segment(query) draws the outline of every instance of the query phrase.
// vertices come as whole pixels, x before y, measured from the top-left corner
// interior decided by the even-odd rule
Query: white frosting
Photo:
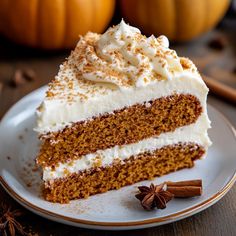
[[[69,174],[76,173],[80,171],[87,170],[93,167],[96,161],[100,160],[100,166],[104,166],[111,165],[116,159],[123,161],[133,155],[137,155],[146,151],[152,151],[159,148],[162,148],[163,146],[176,144],[180,142],[188,142],[186,143],[192,142],[203,146],[206,151],[211,142],[207,134],[207,130],[210,126],[206,114],[202,114],[199,118],[196,123],[186,126],[177,129],[173,132],[164,133],[157,137],[152,137],[138,142],[133,144],[118,146],[104,150],[100,150],[94,153],[82,156],[80,159],[67,163],[61,164],[53,170],[49,167],[45,167],[43,170],[43,177],[44,181],[49,181],[58,178],[66,177]]]
[[[97,82],[106,82],[113,83],[121,89],[127,89],[131,87],[143,87],[152,82],[156,82],[161,77],[171,79],[174,73],[179,72],[183,72],[183,69],[180,60],[177,56],[176,52],[168,48],[169,44],[168,40],[164,35],[156,39],[153,35],[147,38],[137,29],[128,25],[122,20],[120,24],[114,27],[109,28],[98,40],[96,46],[96,53],[94,52],[94,48],[91,46],[87,48],[86,54],[82,61],[78,65],[78,70],[84,72],[83,77],[89,80]],[[92,63],[93,67],[87,67],[88,63]]]
[[[36,130],[42,133],[56,131],[61,129],[72,122],[76,122],[85,120],[101,114],[114,112],[113,111],[139,103],[142,103],[165,96],[169,96],[175,93],[184,94],[191,94],[197,97],[203,107],[203,111],[206,112],[205,108],[206,104],[206,97],[208,90],[200,77],[196,75],[194,76],[186,72],[185,72],[173,79],[172,81],[166,80],[159,81],[158,83],[134,89],[132,91],[120,90],[111,91],[106,95],[94,97],[86,100],[82,102],[78,100],[72,103],[67,103],[66,101],[56,100],[44,100],[38,113],[39,118],[38,121],[38,126]]]
[[[90,33],[80,39],[77,46],[68,59],[60,68],[60,70],[54,81],[50,84],[46,97],[37,111],[38,120],[36,130],[41,134],[57,131],[72,123],[89,119],[107,113],[111,113],[115,110],[121,109],[138,103],[142,103],[162,97],[171,95],[175,93],[187,94],[191,94],[197,97],[200,101],[205,113],[206,99],[208,89],[201,78],[194,64],[188,59],[178,57],[175,51],[168,49],[169,43],[167,38],[163,36],[156,38],[153,36],[147,38],[141,34],[139,30],[126,24],[122,21],[119,25],[109,29],[102,35]]]

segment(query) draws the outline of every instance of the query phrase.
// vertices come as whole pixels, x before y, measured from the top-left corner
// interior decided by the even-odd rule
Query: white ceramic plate
[[[233,185],[236,178],[236,160],[235,156],[236,150],[236,145],[235,132],[233,128],[225,118],[217,111],[213,107],[209,106],[209,115],[212,122],[212,128],[209,132],[213,144],[209,150],[207,158],[196,162],[195,168],[182,170],[156,179],[153,182],[157,184],[167,180],[177,181],[188,179],[203,179],[204,194],[200,197],[185,199],[175,199],[170,202],[165,210],[156,210],[149,212],[144,211],[140,205],[138,200],[134,197],[138,185],[150,184],[150,181],[145,181],[137,184],[94,196],[87,199],[77,200],[73,201],[69,204],[58,204],[47,202],[42,198],[40,188],[41,184],[40,175],[40,171],[34,168],[34,160],[39,148],[39,144],[36,133],[32,130],[35,124],[35,110],[44,96],[45,86],[28,95],[14,105],[1,121],[0,128],[0,181],[2,185],[14,199],[24,206],[35,213],[55,221],[81,227],[97,229],[135,229],[155,226],[179,220],[201,211],[212,205],[225,195]]]

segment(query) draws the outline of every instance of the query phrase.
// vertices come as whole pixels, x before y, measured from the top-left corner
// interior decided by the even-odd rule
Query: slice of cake
[[[148,38],[141,34],[139,30],[126,24],[122,21],[119,25],[108,29],[103,35],[88,32],[84,37],[80,37],[78,44],[67,60],[60,67],[59,73],[49,85],[45,98],[37,111],[38,120],[36,129],[39,133],[42,144],[37,160],[38,165],[43,168],[44,193],[46,200],[64,203],[72,199],[85,198],[91,195],[122,187],[143,180],[151,179],[183,168],[189,168],[194,166],[194,161],[200,158],[205,154],[210,143],[207,133],[210,123],[207,115],[206,104],[207,88],[193,63],[187,58],[178,57],[175,51],[169,49],[168,39],[163,36],[156,38],[152,35]]]

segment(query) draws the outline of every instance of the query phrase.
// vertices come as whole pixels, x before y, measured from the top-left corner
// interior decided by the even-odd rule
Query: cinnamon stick
[[[170,181],[164,182],[168,185],[166,186],[195,186],[202,187],[202,180],[200,179],[195,179],[197,180],[192,180],[182,181],[174,182]]]
[[[214,79],[208,76],[205,76],[204,74],[203,79],[209,88],[211,92],[234,103],[236,103],[236,89]]]
[[[191,197],[200,196],[202,193],[202,188],[197,186],[168,186],[167,184],[167,189],[165,190],[171,193],[175,195],[173,196],[179,198]]]
[[[174,194],[174,197],[184,198],[185,197],[189,197],[200,196],[202,193],[202,181],[201,179],[197,179],[195,180],[191,180],[174,182],[170,181],[165,182],[166,186],[166,190],[171,193]]]

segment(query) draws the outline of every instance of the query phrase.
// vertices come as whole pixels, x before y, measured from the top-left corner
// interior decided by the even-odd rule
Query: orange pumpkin
[[[127,22],[140,28],[145,34],[154,34],[158,35],[162,34],[166,35],[170,39],[176,41],[186,41],[192,39],[213,28],[218,23],[225,13],[229,5],[230,0],[145,0],[121,0],[120,2],[122,14],[124,18]]]
[[[102,32],[110,21],[113,14],[115,4],[115,0],[0,0],[0,32],[10,39],[18,43],[34,47],[37,47],[47,49],[55,49],[70,48],[74,47],[78,39],[79,34],[85,34],[87,31]]]

